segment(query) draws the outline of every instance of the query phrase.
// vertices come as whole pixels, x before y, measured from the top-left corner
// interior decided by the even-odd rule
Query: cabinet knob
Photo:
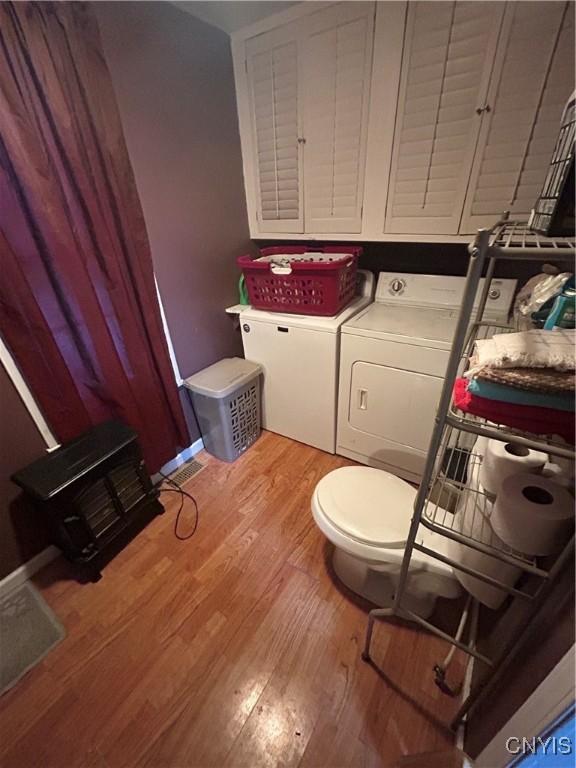
[[[298,141],[299,144],[304,144],[306,143],[306,139],[303,137],[298,137],[297,141]]]
[[[488,113],[492,110],[489,104],[485,104],[485,105],[476,109],[476,114],[480,115],[485,112]]]

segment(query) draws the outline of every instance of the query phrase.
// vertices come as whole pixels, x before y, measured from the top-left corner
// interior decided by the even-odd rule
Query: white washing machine
[[[464,277],[386,273],[380,273],[374,303],[342,326],[341,337],[337,453],[365,464],[387,470],[410,481],[417,482],[421,477],[465,283]],[[484,317],[493,322],[505,322],[509,313],[517,281],[493,279]]]
[[[331,317],[320,317],[269,312],[248,308],[239,313],[245,357],[263,366],[262,423],[264,428],[331,453],[335,453],[340,337],[341,326],[373,301],[374,283],[373,274],[363,272],[358,287],[360,294],[338,315]]]

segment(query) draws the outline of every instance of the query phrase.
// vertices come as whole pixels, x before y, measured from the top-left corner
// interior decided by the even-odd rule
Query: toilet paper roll
[[[478,493],[479,487],[477,477],[472,476],[469,488],[463,491],[456,513],[454,529],[465,535],[483,543],[498,547],[503,546],[494,533],[488,519],[492,510],[492,503]],[[508,586],[514,586],[522,572],[520,568],[499,561],[488,555],[449,539],[448,554],[457,562],[498,580]],[[481,603],[495,610],[499,609],[509,593],[490,585],[475,577],[460,571],[454,566],[454,574],[465,589]]]
[[[531,555],[549,555],[559,550],[563,545],[570,532],[574,515],[574,500],[567,490],[550,479],[528,473],[521,473],[506,477],[502,483],[492,511],[491,520],[493,530],[501,540],[518,551]]]
[[[548,460],[548,455],[513,443],[506,443],[496,440],[489,440],[486,446],[479,477],[481,485],[490,494],[497,495],[503,482],[508,476],[523,472],[540,473]]]

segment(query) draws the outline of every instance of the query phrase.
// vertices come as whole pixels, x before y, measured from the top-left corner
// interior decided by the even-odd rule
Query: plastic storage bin
[[[206,450],[221,460],[232,462],[257,440],[261,431],[260,378],[262,367],[258,364],[239,358],[225,358],[185,380],[184,384],[191,393],[192,401]]]
[[[293,246],[273,247],[261,249],[259,258],[254,259],[250,256],[240,256],[237,261],[244,275],[251,305],[255,308],[275,312],[322,316],[335,316],[353,299],[355,294],[358,259],[362,249],[355,246],[338,245],[313,248],[306,246]]]

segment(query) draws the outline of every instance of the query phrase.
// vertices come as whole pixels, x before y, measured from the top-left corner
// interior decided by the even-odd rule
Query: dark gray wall
[[[468,244],[430,243],[411,243],[359,242],[354,244],[362,246],[363,253],[360,259],[360,266],[377,273],[381,271],[464,276],[468,265]],[[499,261],[496,266],[496,277],[517,279],[520,285],[528,279],[541,271],[541,264],[536,261]],[[553,261],[562,271],[573,269],[573,259],[567,257],[562,261]],[[258,241],[259,246],[278,245],[278,241],[268,241],[263,239]],[[285,243],[301,244],[287,239]]]
[[[10,480],[11,474],[44,455],[46,445],[3,367],[0,364],[0,579],[39,552],[48,544],[48,537],[31,509],[23,503],[17,488]]]
[[[251,249],[245,203],[231,51],[227,35],[166,2],[94,2],[104,49],[114,85],[126,139],[147,224],[156,274],[181,374],[185,377],[225,356],[241,354],[241,340],[224,308],[237,302],[237,256]]]

